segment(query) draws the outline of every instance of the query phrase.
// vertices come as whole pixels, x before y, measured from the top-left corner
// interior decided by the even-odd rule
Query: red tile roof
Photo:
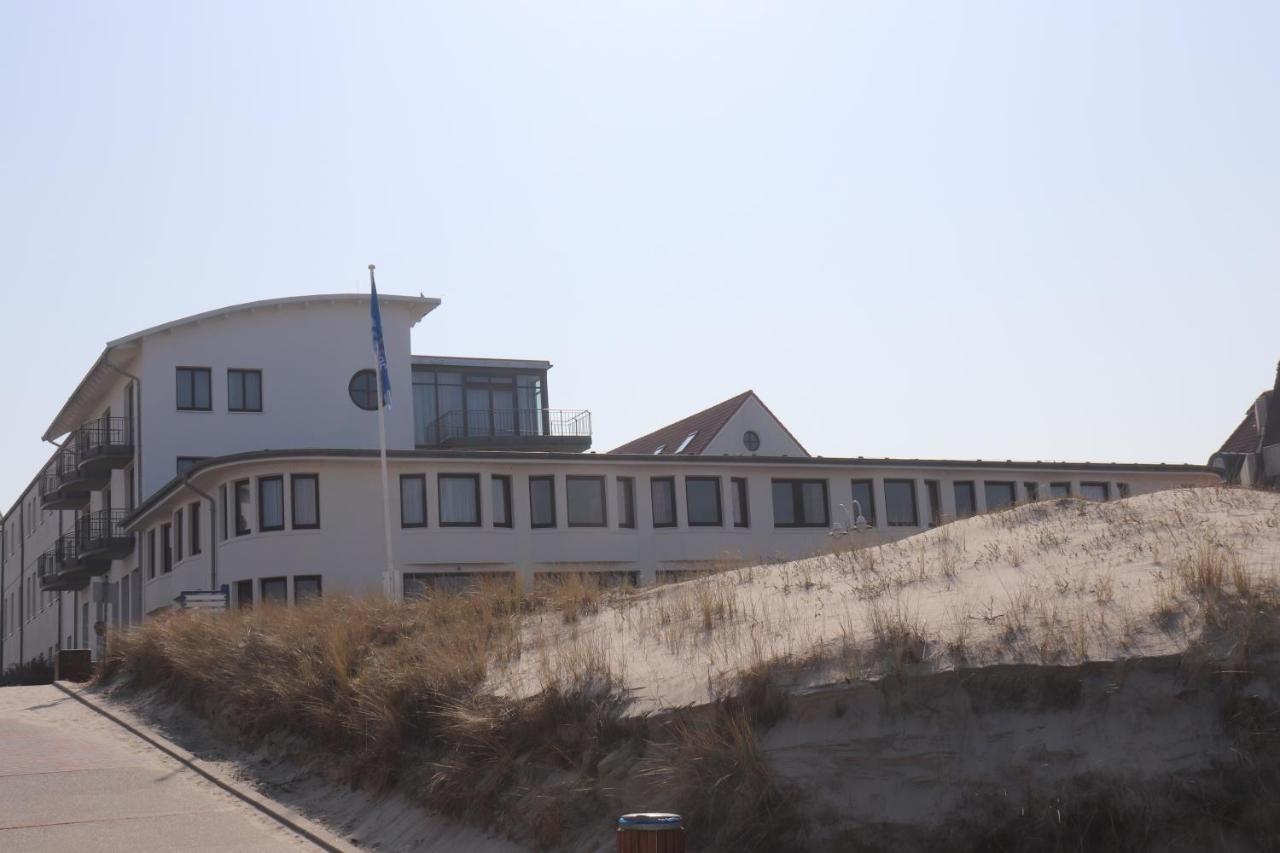
[[[660,446],[664,446],[660,455],[674,455],[682,442],[692,433],[697,433],[679,455],[698,455],[704,450],[748,398],[754,396],[754,392],[749,390],[738,395],[652,432],[616,448],[608,452],[618,454],[652,454]]]
[[[1259,451],[1261,435],[1258,430],[1256,411],[1259,405],[1265,407],[1267,403],[1267,398],[1274,396],[1271,392],[1263,392],[1255,403],[1249,406],[1243,419],[1220,448],[1219,453],[1252,453]]]

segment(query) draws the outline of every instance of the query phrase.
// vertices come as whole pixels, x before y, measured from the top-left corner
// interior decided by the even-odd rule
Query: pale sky
[[[0,361],[7,365],[0,430],[0,508],[6,510],[51,450],[38,437],[108,339],[213,307],[270,297],[364,289],[367,263],[378,263],[380,290],[443,298],[414,334],[415,353],[550,359],[552,404],[592,410],[600,452],[751,387],[816,455],[1205,462],[1273,377],[1280,350],[1280,3],[879,3],[832,2],[307,3],[4,3],[0,9]]]

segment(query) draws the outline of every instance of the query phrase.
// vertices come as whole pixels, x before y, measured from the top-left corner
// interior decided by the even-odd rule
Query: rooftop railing
[[[444,413],[427,427],[427,444],[445,444],[455,440],[479,438],[489,439],[554,437],[559,438],[591,438],[591,412],[583,410],[533,409],[499,410],[454,410]]]

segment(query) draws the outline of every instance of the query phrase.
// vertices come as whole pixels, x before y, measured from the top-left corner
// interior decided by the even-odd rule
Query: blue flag
[[[389,408],[391,404],[391,389],[381,321],[377,290],[373,277],[373,268],[370,266],[371,288],[372,345],[378,366],[379,379],[381,386],[383,406]]]

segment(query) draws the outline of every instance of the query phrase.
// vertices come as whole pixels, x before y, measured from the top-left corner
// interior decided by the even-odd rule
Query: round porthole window
[[[749,430],[743,434],[743,444],[747,450],[753,452],[759,449],[760,444],[760,440],[758,435],[755,431]]]
[[[376,373],[371,369],[365,369],[354,374],[349,383],[349,394],[353,403],[361,409],[368,411],[377,411],[377,403]]]

